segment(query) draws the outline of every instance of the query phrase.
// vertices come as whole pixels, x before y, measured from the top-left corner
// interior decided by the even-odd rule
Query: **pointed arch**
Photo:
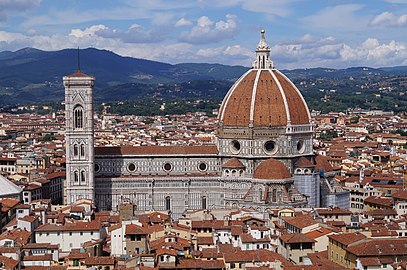
[[[74,181],[75,183],[79,183],[79,173],[80,172],[76,171],[74,173]]]
[[[82,170],[81,173],[80,177],[81,175],[80,179],[81,177],[81,182],[84,183],[82,182],[86,182],[86,175],[84,170]]]
[[[75,143],[73,147],[73,153],[74,157],[77,157],[79,154],[78,145]]]
[[[83,157],[85,156],[85,146],[86,145],[82,144],[80,146],[80,156]]]
[[[73,114],[74,118],[73,120],[74,128],[83,128],[84,118],[84,111],[82,106],[80,105],[76,105],[73,110]]]

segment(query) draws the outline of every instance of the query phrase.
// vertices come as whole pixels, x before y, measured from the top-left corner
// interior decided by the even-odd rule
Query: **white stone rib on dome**
[[[289,125],[291,124],[290,113],[288,105],[287,98],[283,89],[280,82],[279,81],[275,75],[273,71],[275,70],[278,71],[275,69],[271,70],[269,70],[270,73],[277,84],[279,90],[282,96],[284,103],[284,104],[286,111],[287,121],[287,125]],[[287,78],[286,78],[287,80],[289,79]],[[296,88],[295,85],[294,87]]]
[[[311,122],[311,117],[308,105],[303,96],[298,89],[290,79],[288,79],[288,77],[284,74],[278,70],[276,68],[276,72],[277,72],[287,80],[292,86],[296,91],[301,98],[303,102],[304,106],[305,105],[307,113],[308,113],[308,117],[310,120],[310,124]]]
[[[221,116],[222,117],[218,119],[221,121],[223,121],[223,117],[225,109],[230,97],[236,88],[239,84],[246,76],[248,74],[253,70],[251,69],[250,69],[240,77],[232,86],[227,93],[224,99],[224,103],[223,101],[220,108],[219,116]]]

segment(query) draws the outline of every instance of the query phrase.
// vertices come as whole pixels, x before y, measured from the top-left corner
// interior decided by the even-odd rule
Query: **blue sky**
[[[44,50],[57,50],[67,48],[84,48],[91,47],[110,50],[122,55],[173,63],[194,62],[207,62],[250,66],[254,56],[254,50],[260,36],[259,32],[262,27],[266,30],[266,38],[272,48],[271,56],[277,68],[331,67],[338,68],[354,66],[368,66],[377,67],[384,66],[407,65],[407,0],[223,0],[42,0],[0,0],[0,51],[9,50],[13,51],[26,47],[32,47]]]

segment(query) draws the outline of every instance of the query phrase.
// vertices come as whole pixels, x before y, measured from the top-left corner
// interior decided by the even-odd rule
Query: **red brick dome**
[[[297,125],[310,124],[310,117],[307,105],[301,94],[294,84],[277,69],[272,68],[270,69],[252,69],[245,73],[231,88],[224,99],[220,108],[219,117],[220,124],[224,126],[239,127],[278,127],[290,125]]]
[[[281,162],[275,159],[271,158],[261,162],[254,171],[253,178],[258,179],[266,179],[277,180],[291,178],[292,176],[287,167]]]

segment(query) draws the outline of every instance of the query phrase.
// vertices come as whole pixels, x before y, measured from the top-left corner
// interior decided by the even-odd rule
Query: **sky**
[[[109,50],[121,55],[160,61],[174,64],[192,62],[250,66],[255,56],[255,48],[260,38],[260,31],[263,27],[266,32],[266,39],[271,47],[271,58],[277,68],[289,69],[318,67],[341,68],[356,66],[367,66],[374,67],[407,65],[407,0],[216,0],[0,0],[0,51],[14,51],[27,47],[50,51],[68,48],[86,48],[90,47]]]

